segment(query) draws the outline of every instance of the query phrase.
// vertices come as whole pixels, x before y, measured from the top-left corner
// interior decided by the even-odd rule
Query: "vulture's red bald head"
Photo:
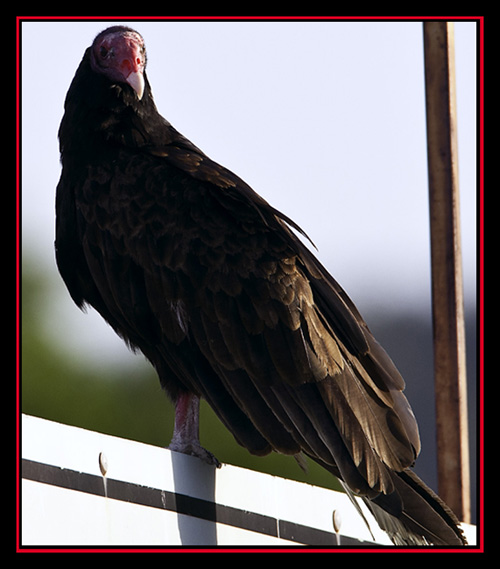
[[[129,28],[118,26],[102,31],[95,39],[91,49],[91,64],[94,71],[104,74],[113,82],[126,83],[134,89],[139,99],[141,99],[144,91],[144,71],[146,63],[146,51],[144,41],[140,34]]]

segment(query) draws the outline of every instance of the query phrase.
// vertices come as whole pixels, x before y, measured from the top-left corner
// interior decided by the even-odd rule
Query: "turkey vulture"
[[[146,73],[146,51],[142,35],[125,26],[113,26],[100,33],[86,50],[67,93],[59,135],[62,170],[56,197],[56,260],[61,275],[75,304],[93,306],[131,348],[141,351],[156,369],[161,384],[177,408],[171,450],[190,453],[217,465],[217,459],[198,442],[198,408],[200,397],[206,400],[239,444],[258,456],[274,452],[309,457],[341,480],[348,493],[362,498],[395,544],[461,545],[466,543],[456,518],[449,508],[410,470],[420,450],[417,424],[403,392],[404,382],[391,360],[374,338],[351,300],[298,236],[299,227],[263,199],[235,174],[214,162],[158,113]]]

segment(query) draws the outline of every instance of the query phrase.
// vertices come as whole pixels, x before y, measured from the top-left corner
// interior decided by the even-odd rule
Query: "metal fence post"
[[[470,522],[469,448],[468,437],[462,271],[459,217],[459,198],[455,86],[453,23],[442,21],[427,21],[423,24],[425,71],[430,221],[431,241],[435,387],[436,404],[438,469],[438,493],[462,521]]]

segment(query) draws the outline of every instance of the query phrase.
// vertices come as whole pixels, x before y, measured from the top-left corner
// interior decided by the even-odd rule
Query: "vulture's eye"
[[[108,55],[109,52],[107,48],[103,46],[101,46],[99,52],[100,57],[103,59],[105,59]]]

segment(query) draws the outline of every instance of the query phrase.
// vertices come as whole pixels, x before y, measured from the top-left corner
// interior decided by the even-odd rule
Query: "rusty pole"
[[[470,522],[469,444],[468,439],[466,382],[462,271],[459,218],[459,201],[455,80],[453,23],[442,21],[425,21],[423,25],[426,98],[429,195],[431,242],[433,325],[434,337],[434,363],[437,429],[438,491],[442,498],[462,521]]]

